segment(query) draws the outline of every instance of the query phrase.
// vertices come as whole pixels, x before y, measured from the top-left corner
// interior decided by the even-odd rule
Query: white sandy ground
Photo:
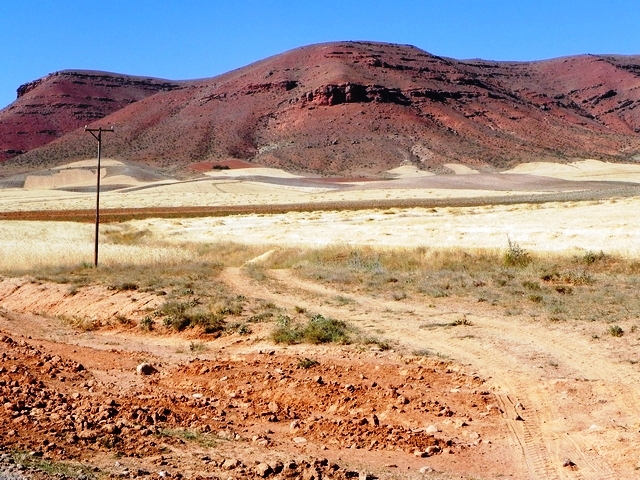
[[[270,168],[246,168],[242,169],[222,170],[212,170],[204,173],[205,175],[215,177],[230,177],[255,176],[286,178],[301,178],[301,176],[290,173],[280,169]]]
[[[211,180],[179,182],[175,180],[152,182],[144,184],[134,177],[122,175],[107,176],[105,169],[101,169],[102,185],[129,185],[133,188],[101,192],[101,208],[152,207],[158,206],[169,207],[244,205],[349,201],[363,201],[405,199],[490,197],[508,195],[522,192],[426,188],[401,189],[373,188],[371,183],[367,189],[346,191],[339,190],[329,187],[310,187],[278,185],[254,181],[250,177],[300,178],[282,170],[266,168],[250,168],[207,172]],[[73,192],[53,189],[64,187],[89,187],[95,185],[95,171],[90,169],[96,160],[85,160],[56,168],[56,173],[52,175],[32,175],[26,178],[26,188],[0,189],[0,212],[38,210],[94,209],[95,197],[93,193]],[[640,165],[630,164],[613,164],[592,160],[585,160],[564,165],[538,162],[521,165],[503,174],[517,173],[551,177],[566,180],[632,182],[640,183]],[[404,165],[387,172],[398,179],[432,175],[413,166]],[[479,173],[465,165],[447,164],[457,175],[469,175]],[[124,165],[117,160],[107,159],[103,161],[104,167]],[[142,185],[149,187],[142,190],[135,189]],[[527,192],[533,194],[543,192]]]
[[[402,166],[386,171],[395,178],[414,178],[418,177],[431,176],[435,175],[434,173],[422,170],[413,165],[402,165]]]
[[[368,201],[396,199],[434,199],[482,197],[509,195],[514,192],[502,191],[424,188],[402,189],[374,188],[369,183],[367,189],[347,191],[337,190],[330,187],[309,187],[270,184],[254,181],[250,178],[257,176],[289,179],[300,178],[283,170],[264,168],[250,168],[207,172],[210,180],[180,182],[175,180],[154,182],[144,184],[131,176],[119,175],[106,176],[106,169],[101,169],[102,185],[129,185],[133,188],[101,192],[101,208],[258,205],[319,202],[352,201]],[[26,188],[0,190],[0,211],[56,210],[65,209],[94,209],[95,199],[94,193],[69,192],[57,189],[64,187],[89,187],[95,185],[95,171],[90,169],[96,160],[85,160],[56,168],[56,173],[52,175],[32,175],[26,178]],[[613,164],[592,160],[586,160],[563,165],[539,162],[524,164],[504,173],[516,173],[550,177],[568,180],[640,182],[640,165],[628,164]],[[387,172],[398,179],[432,175],[413,166],[405,165]],[[476,170],[457,164],[446,165],[459,175],[478,174]],[[106,158],[102,164],[106,167],[123,166],[122,162]],[[142,190],[135,189],[142,185],[149,187]]]
[[[355,201],[371,201],[389,199],[458,198],[501,196],[514,192],[500,191],[453,189],[371,189],[351,191],[337,190],[331,188],[279,185],[250,181],[213,179],[196,182],[161,184],[140,190],[129,191],[124,190],[100,192],[101,208],[121,208],[213,206],[291,204],[316,202]],[[0,194],[0,212],[42,210],[57,210],[90,209],[95,208],[95,193],[87,193],[34,189],[1,189]],[[526,192],[531,194],[545,192]]]
[[[183,244],[229,242],[248,244],[299,246],[322,246],[336,244],[367,245],[382,247],[418,247],[480,249],[506,249],[509,238],[530,251],[553,251],[579,254],[588,251],[616,253],[634,257],[640,256],[640,197],[596,202],[574,202],[432,209],[418,208],[379,210],[313,212],[293,212],[275,215],[261,214],[182,219],[147,219],[100,226],[103,232],[123,230],[145,230],[149,233],[140,245],[111,245],[104,234],[101,243],[101,258],[105,264],[122,262],[147,263],[184,260],[190,253],[182,248]],[[92,261],[93,243],[93,225],[65,222],[0,221],[0,268],[18,268],[26,264],[46,265],[69,264]]]
[[[559,179],[579,181],[600,181],[629,182],[640,183],[640,164],[617,164],[593,160],[584,160],[565,164],[561,164],[542,162],[534,162],[521,164],[510,170],[502,172],[506,174],[527,174],[550,177]]]
[[[448,168],[454,172],[456,174],[460,175],[479,174],[479,170],[473,169],[465,165],[459,164],[448,163],[443,165]]]
[[[184,243],[211,243],[225,241],[254,244],[320,246],[340,243],[389,247],[415,247],[506,248],[507,236],[528,250],[543,251],[587,250],[640,256],[640,197],[599,201],[428,209],[422,208],[328,212],[295,212],[279,215],[239,215],[221,218],[179,219],[147,219],[102,228],[130,228],[147,230],[153,234],[149,239],[155,247],[104,245],[104,259],[116,262],[126,258],[137,258],[145,262],[161,261],[168,255],[179,260],[186,254],[178,247]],[[105,192],[101,194],[101,208],[216,206],[423,198],[451,198],[504,195],[509,192],[435,189],[387,189],[339,190],[270,184],[213,176],[210,180],[158,184],[150,188]],[[91,259],[93,226],[89,224],[4,221],[0,223],[0,266],[17,265],[23,261],[46,264],[82,262]],[[0,211],[91,209],[95,206],[95,194],[33,188],[33,189],[0,189]],[[543,164],[527,164],[511,171],[529,171],[554,177],[587,180],[609,180],[640,181],[640,165],[613,165],[591,160],[567,165]],[[84,167],[84,162],[58,169],[60,173]],[[252,175],[261,169],[248,169],[240,173],[236,170],[222,172]],[[399,175],[411,175],[411,168],[400,167]],[[157,246],[166,241],[168,248]]]

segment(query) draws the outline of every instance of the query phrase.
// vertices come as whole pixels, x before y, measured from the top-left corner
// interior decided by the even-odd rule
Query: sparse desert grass
[[[71,222],[5,221],[0,223],[0,273],[10,276],[17,276],[45,271],[75,268],[82,265],[91,267],[93,263],[94,237],[94,228],[92,224]],[[119,268],[175,265],[196,260],[208,263],[239,267],[249,260],[269,250],[269,246],[250,245],[228,242],[200,242],[168,243],[158,238],[144,226],[137,227],[135,223],[103,224],[100,231],[99,260],[100,267]]]
[[[179,312],[153,314],[140,328],[152,329],[164,326],[177,330],[195,326],[211,331],[224,330],[224,317],[251,314],[248,318],[234,319],[233,324],[274,320],[280,312],[276,308],[246,307],[217,277],[225,266],[237,267],[245,265],[243,272],[258,281],[267,281],[269,268],[291,268],[300,276],[318,282],[331,284],[343,292],[333,300],[339,304],[351,304],[350,293],[363,292],[385,294],[387,298],[417,300],[422,298],[430,304],[445,298],[461,298],[493,306],[503,314],[522,315],[553,321],[582,320],[616,323],[640,317],[640,298],[636,295],[640,282],[640,260],[590,250],[578,255],[529,252],[506,237],[503,249],[388,248],[356,247],[342,244],[319,248],[278,248],[258,264],[245,262],[272,249],[272,245],[252,246],[226,242],[166,244],[147,229],[148,223],[106,224],[102,231],[99,269],[92,266],[92,225],[67,222],[1,222],[0,275],[11,277],[30,275],[37,280],[68,284],[70,297],[84,285],[101,284],[116,290],[136,290],[164,295],[168,305],[179,305],[199,301]]]
[[[96,473],[89,468],[80,464],[69,462],[55,461],[41,458],[41,457],[32,455],[27,452],[14,451],[12,454],[13,459],[16,464],[20,464],[26,467],[35,469],[46,474],[47,477],[76,478],[92,479],[102,477],[102,472]],[[5,478],[14,478],[11,475]],[[20,478],[17,475],[15,478]]]
[[[637,259],[588,251],[581,255],[527,252],[514,242],[508,241],[504,250],[480,250],[415,248],[393,249],[339,245],[316,249],[283,249],[268,259],[266,266],[272,268],[290,268],[302,277],[314,281],[331,284],[345,293],[363,291],[373,294],[386,293],[392,298],[401,297],[435,299],[448,297],[488,303],[509,315],[527,315],[531,317],[553,321],[578,320],[616,322],[638,318],[640,314],[640,299],[636,293],[640,284],[640,263]]]
[[[180,439],[184,441],[192,443],[204,448],[213,448],[217,446],[219,442],[217,439],[194,430],[186,429],[162,429],[159,434],[160,437],[170,437]]]
[[[294,322],[288,317],[283,315],[279,317],[271,336],[273,341],[286,344],[309,343],[313,344],[332,343],[345,344],[350,343],[353,330],[344,322],[317,314],[310,318],[307,322],[303,323]]]

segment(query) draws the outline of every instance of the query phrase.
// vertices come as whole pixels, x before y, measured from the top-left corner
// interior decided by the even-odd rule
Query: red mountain
[[[177,83],[156,79],[128,76],[102,72],[82,71],[60,71],[21,86],[17,89],[17,100],[0,112],[0,161],[31,150],[46,144],[70,132],[100,119],[137,101],[161,91],[168,91],[178,87]]]
[[[105,81],[87,75],[84,97],[113,98],[114,102],[96,100],[91,106],[92,115],[106,115],[93,126],[115,126],[117,134],[109,136],[104,153],[111,157],[168,167],[183,166],[196,162],[235,159],[297,171],[346,175],[378,173],[408,161],[432,170],[447,162],[461,162],[479,167],[500,168],[531,160],[567,161],[583,157],[626,162],[640,157],[640,56],[578,56],[535,62],[462,61],[435,56],[411,46],[361,42],[340,42],[299,48],[210,79],[176,83],[146,80],[138,98],[111,97],[122,90],[104,93]],[[95,141],[81,130],[69,131],[82,122],[59,122],[53,136],[68,133],[8,162],[19,169],[95,156]],[[38,114],[13,117],[31,128],[53,110],[53,99],[32,110]],[[2,150],[29,150],[14,137],[2,135]],[[26,94],[0,113],[0,123],[6,128],[7,114],[25,104]],[[53,91],[50,75],[28,93]],[[55,115],[68,118],[79,109],[55,110]],[[79,73],[66,72],[58,75],[68,83]],[[129,83],[131,77],[110,75]]]

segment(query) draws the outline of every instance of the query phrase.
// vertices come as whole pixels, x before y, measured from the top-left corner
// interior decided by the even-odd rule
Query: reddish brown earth
[[[627,479],[637,478],[638,404],[637,333],[619,339],[602,335],[602,325],[551,324],[503,312],[488,303],[457,299],[396,299],[385,294],[371,296],[354,287],[349,292],[299,278],[290,270],[269,270],[267,283],[256,283],[240,268],[225,268],[218,278],[232,293],[247,299],[241,311],[226,322],[244,322],[247,330],[232,329],[210,336],[191,329],[177,334],[157,320],[151,332],[139,328],[145,307],[159,304],[164,297],[138,291],[120,292],[95,285],[72,287],[28,279],[3,279],[0,288],[0,476],[3,472],[2,450],[29,452],[47,462],[80,462],[102,475],[157,478],[160,471],[188,478],[402,478]],[[274,322],[251,320],[268,301],[297,321],[310,311],[343,319],[366,332],[381,334],[391,348],[384,351],[382,342],[340,346],[276,345],[268,338]],[[136,375],[136,367],[145,361],[158,371],[149,375]],[[72,329],[69,317],[81,320],[87,330]]]
[[[411,46],[364,42],[342,42],[301,47],[211,79],[184,82],[176,90],[161,86],[162,91],[116,110],[104,111],[105,117],[93,125],[115,125],[117,132],[105,147],[107,156],[168,167],[233,159],[295,171],[345,176],[376,174],[407,161],[437,172],[443,164],[451,161],[487,168],[500,168],[530,160],[564,161],[579,158],[595,158],[618,161],[632,161],[640,152],[640,109],[640,56],[586,55],[535,62],[496,62],[480,60],[458,60],[439,57]],[[17,170],[49,165],[94,155],[95,141],[83,132],[64,127],[53,135],[65,135],[8,162]],[[12,116],[8,123],[25,122],[25,131],[42,130],[29,125],[42,120],[37,108],[34,115]],[[52,87],[46,78],[27,94],[46,98]],[[15,135],[6,137],[4,150],[25,150],[37,145],[21,146]],[[25,107],[25,95],[1,113],[6,117],[10,111]],[[51,118],[70,114],[45,104],[41,111],[52,113]]]
[[[425,463],[414,452],[430,452],[422,456],[444,456],[459,460],[491,450],[491,446],[438,432],[426,433],[427,422],[450,418],[452,423],[472,425],[477,440],[492,427],[486,417],[500,417],[499,409],[490,407],[496,398],[482,390],[482,380],[451,371],[444,362],[422,360],[408,365],[369,354],[352,354],[345,358],[325,356],[317,366],[306,369],[299,367],[301,356],[272,351],[232,355],[222,353],[208,360],[194,360],[177,364],[163,364],[162,359],[150,357],[160,373],[131,379],[141,353],[118,350],[104,351],[80,347],[70,348],[38,340],[1,336],[0,394],[3,403],[0,419],[5,427],[1,442],[4,447],[36,452],[51,460],[79,460],[103,466],[108,456],[116,455],[131,459],[142,470],[165,470],[186,475],[188,471],[206,475],[220,471],[225,457],[241,459],[243,464],[234,470],[244,478],[256,478],[254,458],[276,464],[273,452],[278,451],[282,460],[305,456],[310,459],[331,457],[332,465],[344,454],[351,458],[346,467],[337,465],[327,478],[349,478],[348,469],[376,456],[388,459],[389,464],[400,464],[404,470]],[[179,431],[192,431],[208,449],[197,458],[183,459],[182,450],[200,451],[203,447],[180,436]],[[465,383],[464,393],[442,397],[441,392]],[[131,384],[123,388],[125,378]]]
[[[17,100],[0,112],[0,162],[46,144],[78,128],[94,122],[137,101],[161,91],[167,91],[178,87],[178,83],[158,79],[137,77],[102,72],[86,71],[60,71],[21,86],[17,89]]]

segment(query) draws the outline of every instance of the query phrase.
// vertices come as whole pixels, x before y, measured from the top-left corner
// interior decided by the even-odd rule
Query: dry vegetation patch
[[[270,268],[292,269],[297,275],[312,281],[330,284],[346,292],[367,292],[372,295],[384,293],[390,298],[401,300],[408,297],[425,300],[449,297],[489,303],[508,315],[523,314],[552,321],[577,320],[614,322],[634,319],[640,316],[640,301],[635,293],[640,282],[640,262],[635,259],[589,251],[579,255],[529,252],[510,240],[505,250],[478,250],[417,248],[389,249],[340,245],[317,249],[282,249],[264,262]]]

